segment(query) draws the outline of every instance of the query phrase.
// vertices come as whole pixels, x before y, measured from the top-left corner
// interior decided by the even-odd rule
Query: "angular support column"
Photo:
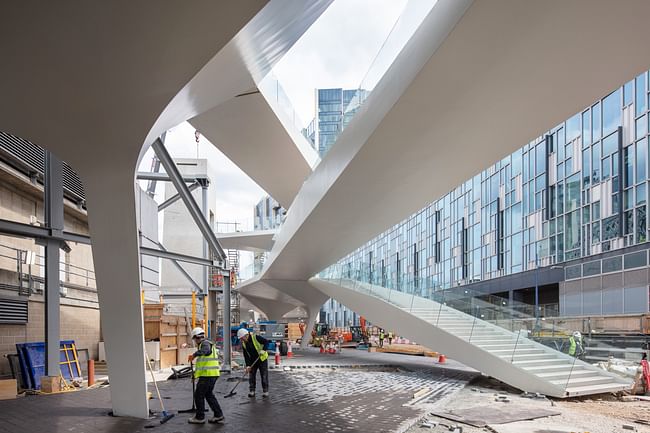
[[[130,165],[112,164],[101,175],[82,177],[88,200],[89,227],[92,240],[92,249],[97,285],[98,298],[101,314],[101,326],[105,344],[110,381],[111,404],[115,416],[149,417],[144,350],[144,335],[140,283],[141,285],[139,239],[136,215],[136,198],[134,180],[134,168]]]
[[[45,210],[45,222],[50,231],[50,235],[60,239],[49,238],[45,242],[45,339],[46,349],[45,370],[47,376],[59,376],[60,372],[60,250],[62,243],[61,238],[64,226],[62,161],[47,150],[45,158],[44,200]]]
[[[318,319],[320,308],[322,304],[317,305],[313,305],[305,308],[307,314],[308,320],[307,325],[305,328],[305,332],[301,341],[300,345],[301,349],[305,349],[308,347],[311,336],[311,334],[315,327],[315,324]]]

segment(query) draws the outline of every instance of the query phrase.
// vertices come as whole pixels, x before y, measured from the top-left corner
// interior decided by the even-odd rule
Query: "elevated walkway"
[[[462,363],[524,391],[535,392],[554,397],[562,398],[618,391],[630,388],[631,383],[615,375],[597,368],[576,358],[539,343],[530,338],[528,329],[511,330],[521,320],[518,316],[510,321],[504,318],[497,321],[498,325],[450,307],[444,301],[438,302],[422,297],[351,279],[341,278],[311,278],[310,284],[376,323],[417,341]]]

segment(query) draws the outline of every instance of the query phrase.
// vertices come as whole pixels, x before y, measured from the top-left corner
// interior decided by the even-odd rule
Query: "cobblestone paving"
[[[398,355],[388,361],[377,358],[376,363],[399,365],[401,360],[402,368],[394,369],[379,367],[372,369],[294,369],[288,372],[275,370],[270,373],[271,398],[247,398],[247,386],[245,382],[240,385],[235,396],[227,399],[222,398],[235,385],[224,378],[219,379],[215,390],[226,417],[226,425],[187,425],[188,414],[179,414],[162,426],[156,420],[148,421],[106,416],[110,409],[110,397],[107,389],[87,391],[49,396],[21,398],[17,400],[0,402],[0,432],[33,432],[119,433],[155,431],[161,433],[205,431],[235,432],[388,432],[403,430],[424,411],[420,406],[402,406],[412,398],[413,392],[427,386],[434,391],[429,400],[434,401],[457,391],[475,374],[467,371],[439,368],[429,362]],[[191,406],[191,381],[187,380],[169,381],[160,384],[165,406],[173,413]],[[150,407],[158,411],[159,401],[153,400]],[[314,360],[311,354],[305,352],[303,361]],[[353,356],[344,362],[352,360],[357,364],[373,359],[353,360]],[[157,426],[152,431],[144,428],[148,425]]]

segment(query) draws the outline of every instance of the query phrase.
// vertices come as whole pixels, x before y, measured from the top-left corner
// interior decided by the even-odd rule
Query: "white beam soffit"
[[[277,232],[274,228],[273,230],[264,230],[249,232],[216,233],[216,236],[223,248],[228,249],[233,249],[245,251],[259,252],[270,251],[273,245],[273,238]]]
[[[289,208],[305,180],[312,172],[311,167],[275,113],[261,93],[255,90],[232,99],[211,110],[191,119],[190,123],[233,162],[285,208]]]
[[[3,4],[0,9],[6,22],[0,29],[0,53],[13,61],[13,67],[0,69],[0,92],[3,98],[0,113],[2,130],[32,141],[53,152],[80,174],[87,192],[89,219],[103,328],[109,362],[113,410],[115,414],[146,417],[148,413],[144,369],[132,367],[144,364],[142,318],[139,293],[139,257],[135,205],[134,180],[139,157],[162,132],[247,90],[268,71],[329,4],[328,0],[305,3],[299,0],[242,0],[235,2],[200,0],[193,2],[144,0],[134,3],[60,1],[55,3],[31,1]]]
[[[650,66],[650,53],[645,46],[650,33],[646,18],[650,15],[650,2],[572,1],[523,2],[515,0],[475,1],[463,15],[463,2],[440,0],[372,93],[360,111],[307,181],[294,201],[261,276],[262,279],[306,279],[377,235],[446,193],[485,168],[545,132]],[[424,57],[422,68],[415,64]]]

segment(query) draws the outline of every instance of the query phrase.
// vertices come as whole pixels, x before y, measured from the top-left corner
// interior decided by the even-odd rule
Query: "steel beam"
[[[200,292],[201,288],[189,274],[180,264],[177,259],[169,259],[177,269],[188,281],[192,287],[195,291]],[[157,244],[161,251],[168,252],[168,251],[162,244],[158,242]],[[207,266],[204,266],[204,269],[207,269]]]
[[[53,239],[61,241],[76,242],[86,244],[90,244],[90,240],[89,236],[73,233],[58,230],[54,231],[48,228],[30,225],[2,219],[0,219],[0,233],[12,236],[47,240],[48,239]]]
[[[44,197],[45,221],[50,230],[50,235],[45,244],[45,330],[45,370],[47,376],[59,376],[60,371],[60,250],[63,241],[59,240],[63,236],[64,218],[62,161],[50,152],[46,150],[45,162]]]
[[[173,182],[172,178],[166,173],[148,172],[137,172],[136,176],[137,180],[162,181]],[[207,176],[201,175],[197,175],[193,176],[179,176],[183,181],[189,183],[194,182],[198,180],[203,180],[207,179]]]
[[[212,250],[221,262],[226,262],[226,255],[217,238],[193,197],[171,157],[165,148],[161,140],[157,138],[152,146],[155,152],[177,190],[195,222]]]
[[[166,200],[158,206],[158,212],[162,211],[163,210],[180,199],[180,194],[177,193],[168,199]],[[194,182],[193,184],[188,187],[189,191],[193,191],[199,187],[201,185],[197,182]]]
[[[140,246],[140,253],[146,255],[165,259],[174,260],[206,266],[214,266],[214,262],[208,259],[167,251],[151,248]]]

